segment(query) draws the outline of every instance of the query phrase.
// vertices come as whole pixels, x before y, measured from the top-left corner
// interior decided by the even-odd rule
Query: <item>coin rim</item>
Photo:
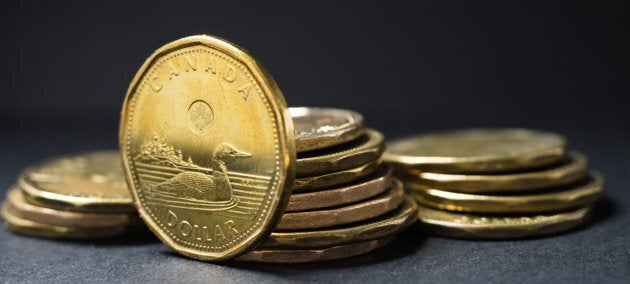
[[[364,118],[360,113],[350,110],[334,108],[306,107],[290,107],[289,111],[292,109],[299,110],[297,109],[304,110],[308,113],[317,111],[327,113],[337,113],[341,112],[352,117],[354,120],[350,122],[348,126],[339,129],[335,129],[335,131],[317,135],[312,138],[300,138],[295,140],[297,153],[321,149],[344,143],[359,137],[365,132],[364,123]]]
[[[208,261],[215,261],[229,259],[250,249],[271,232],[285,208],[292,188],[284,185],[292,184],[295,174],[295,163],[296,157],[293,122],[283,95],[276,82],[266,69],[246,50],[229,41],[218,37],[207,35],[195,35],[173,41],[162,46],[149,56],[135,75],[127,91],[122,109],[119,132],[119,145],[126,179],[136,207],[145,222],[154,234],[164,243],[179,253],[192,258]],[[148,70],[159,58],[183,48],[197,45],[203,45],[226,54],[245,66],[251,75],[258,83],[271,111],[270,115],[276,120],[279,168],[277,175],[277,184],[270,196],[271,203],[262,224],[252,233],[237,244],[221,252],[211,252],[203,251],[181,245],[166,235],[144,209],[138,197],[133,176],[130,170],[129,159],[126,155],[128,130],[127,125],[129,117],[130,105],[135,96],[135,91]]]
[[[422,205],[438,209],[459,212],[484,213],[526,213],[559,211],[583,206],[594,202],[602,196],[604,189],[604,180],[601,174],[591,170],[588,183],[574,186],[562,191],[546,192],[540,192],[522,195],[481,195],[451,192],[437,189],[417,190],[412,190],[410,194]]]
[[[362,144],[352,148],[339,151],[341,149],[333,148],[327,153],[316,156],[310,156],[303,158],[298,157],[296,161],[296,176],[301,177],[317,175],[321,175],[358,167],[363,164],[379,159],[385,149],[385,139],[383,134],[373,129],[365,129],[365,133],[367,140]],[[343,144],[340,144],[336,147],[342,147]]]
[[[385,161],[393,164],[398,171],[417,173],[423,170],[447,173],[456,173],[460,172],[473,173],[478,173],[502,171],[507,171],[544,166],[558,161],[564,157],[566,153],[566,139],[557,133],[532,129],[518,128],[473,128],[450,131],[445,131],[433,132],[394,140],[390,142],[383,156]],[[558,139],[559,145],[546,149],[542,149],[530,152],[511,155],[495,156],[459,157],[437,156],[415,156],[392,153],[392,145],[398,142],[401,142],[425,136],[449,134],[460,132],[472,132],[474,131],[497,132],[525,132],[541,134]]]

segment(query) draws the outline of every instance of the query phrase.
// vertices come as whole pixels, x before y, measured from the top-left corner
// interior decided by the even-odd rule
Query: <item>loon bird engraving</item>
[[[227,168],[226,163],[237,158],[251,157],[251,154],[238,150],[233,146],[227,143],[222,143],[217,146],[213,152],[212,165],[213,170],[212,175],[191,171],[180,173],[172,178],[154,186],[153,190],[173,193],[180,197],[184,197],[210,201],[229,201],[232,197],[232,187],[227,174]]]

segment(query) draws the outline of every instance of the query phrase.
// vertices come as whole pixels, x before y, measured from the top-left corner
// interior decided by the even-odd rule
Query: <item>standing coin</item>
[[[26,198],[34,203],[47,207],[63,210],[89,212],[135,212],[129,191],[125,181],[121,165],[120,154],[114,151],[102,151],[82,154],[52,159],[26,169],[18,179],[18,185],[24,192]]]
[[[454,213],[445,211],[432,209],[421,206],[418,211],[418,215],[422,225],[430,233],[448,237],[478,239],[502,239],[531,237],[552,234],[571,229],[584,223],[587,219],[592,207],[585,207],[572,211],[547,215],[512,216],[508,217],[475,215],[471,214]]]
[[[573,183],[585,177],[587,173],[587,161],[584,156],[573,151],[569,153],[568,158],[559,165],[548,168],[505,174],[446,174],[440,173],[422,172],[409,179],[409,187],[415,189],[421,189],[426,186],[458,192],[479,193],[520,191],[527,191],[565,185]]]
[[[364,133],[363,123],[363,117],[358,113],[349,110],[326,108],[298,107],[289,108],[295,127],[295,140],[297,152],[302,152],[324,148],[350,141],[358,137]]]
[[[548,165],[558,161],[564,157],[566,149],[566,143],[563,137],[553,133],[522,129],[471,129],[458,131],[433,133],[399,140],[389,143],[384,157],[385,161],[393,164],[402,171],[419,172],[417,170],[456,173],[474,173],[507,171]]]
[[[147,224],[162,241],[181,254],[201,260],[217,260],[228,259],[249,249],[271,232],[291,192],[286,185],[291,184],[294,175],[295,149],[293,123],[282,94],[272,78],[252,56],[232,43],[211,36],[201,35],[184,38],[165,45],[148,58],[136,75],[129,88],[123,108],[120,130],[120,146],[128,182],[136,207]]]
[[[298,154],[296,166],[296,176],[310,176],[336,172],[358,167],[364,164],[378,160],[385,148],[385,141],[384,136],[379,132],[369,128],[364,135],[352,141],[339,145],[320,150],[307,152]]]

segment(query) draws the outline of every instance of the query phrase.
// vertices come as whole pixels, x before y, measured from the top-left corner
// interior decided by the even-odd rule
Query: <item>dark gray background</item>
[[[567,136],[571,146],[587,155],[593,168],[600,170],[608,180],[607,193],[589,226],[567,234],[532,240],[489,242],[456,240],[432,237],[413,228],[378,253],[342,261],[308,265],[209,264],[179,257],[151,236],[105,241],[76,243],[20,237],[0,229],[0,280],[6,281],[109,282],[113,281],[226,282],[331,281],[374,282],[550,282],[622,282],[630,276],[630,202],[628,105],[629,45],[628,6],[622,2],[493,1],[333,2],[279,2],[97,1],[3,1],[0,5],[0,61],[0,194],[4,194],[22,168],[38,160],[62,154],[116,147],[119,113],[127,86],[146,57],[163,44],[184,36],[203,33],[224,37],[248,49],[270,70],[291,106],[322,106],[352,109],[364,113],[368,125],[384,132],[390,138],[427,131],[483,126],[525,127],[556,131]]]

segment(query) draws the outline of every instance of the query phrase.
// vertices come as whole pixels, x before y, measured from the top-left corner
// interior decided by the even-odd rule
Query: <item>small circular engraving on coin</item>
[[[204,134],[207,127],[213,120],[214,116],[211,108],[209,104],[203,100],[195,100],[190,106],[188,110],[188,114],[190,123],[190,126],[193,131],[200,134]]]

